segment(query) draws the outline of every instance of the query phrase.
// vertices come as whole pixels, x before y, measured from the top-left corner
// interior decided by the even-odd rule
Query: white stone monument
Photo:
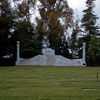
[[[35,65],[50,66],[86,66],[85,55],[85,43],[83,43],[83,48],[82,46],[83,52],[83,54],[81,59],[69,59],[64,57],[60,55],[55,55],[55,51],[53,49],[49,48],[50,44],[48,39],[46,38],[48,37],[45,37],[46,41],[43,41],[43,45],[42,54],[44,55],[38,55],[34,57],[26,59],[25,58],[21,59],[23,58],[20,58],[20,43],[21,42],[17,41],[17,58],[16,65],[33,65],[37,66]]]

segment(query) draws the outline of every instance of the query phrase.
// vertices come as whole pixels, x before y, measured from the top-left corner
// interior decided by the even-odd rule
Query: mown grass
[[[100,68],[98,67],[93,68],[89,67],[57,67],[51,66],[53,67],[45,66],[25,66],[19,66],[15,67],[0,67],[0,100],[100,100],[100,75],[99,76],[97,80],[97,73],[99,73],[100,74]]]

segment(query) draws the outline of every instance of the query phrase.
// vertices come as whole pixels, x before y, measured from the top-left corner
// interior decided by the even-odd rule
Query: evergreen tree
[[[98,34],[99,36],[99,31],[98,30],[99,28],[97,24],[97,18],[98,20],[97,14],[96,16],[94,10],[95,4],[95,0],[87,0],[86,3],[87,10],[86,8],[83,12],[84,14],[82,20],[82,26],[85,31],[83,32],[85,32],[85,36],[81,39],[80,38],[81,43],[80,41],[81,45],[84,41],[86,44],[86,48],[87,54],[86,52],[87,61],[90,62],[92,61],[95,62],[97,57],[99,56],[99,51],[98,53],[99,49],[99,45],[98,47],[99,41],[97,38]]]
[[[89,47],[87,51],[87,54],[88,64],[94,66],[92,65],[96,66],[94,65],[100,65],[100,39],[96,37],[98,36],[94,35],[91,39],[89,43]]]
[[[84,14],[82,20],[82,27],[83,27],[85,31],[84,30],[85,34],[85,41],[83,41],[87,43],[87,47],[88,47],[88,43],[93,35],[96,34],[98,35],[98,27],[96,22],[98,18],[95,14],[94,11],[95,4],[94,1],[96,0],[87,0],[86,3],[87,10],[86,8],[83,12]]]
[[[24,21],[19,21],[16,25],[16,27],[13,37],[15,40],[16,41],[20,41],[21,49],[21,57],[26,58],[32,57],[37,55],[41,53],[42,45],[42,41],[37,38],[39,37],[35,37],[33,28],[32,24],[27,21],[28,20],[22,20]]]

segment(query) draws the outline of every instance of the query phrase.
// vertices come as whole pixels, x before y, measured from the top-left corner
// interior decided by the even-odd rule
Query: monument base
[[[55,55],[55,51],[53,49],[49,48],[43,48],[42,53],[44,55],[38,55],[34,57],[26,59],[22,59],[21,57],[20,61],[16,61],[16,65],[25,65],[38,66],[38,65],[41,66],[86,66],[84,62],[81,62],[84,60],[80,59],[69,59],[59,55]]]
[[[24,59],[20,61],[20,64],[18,63],[15,64],[18,65],[25,65],[38,66],[38,65],[41,66],[84,66],[81,62],[82,59],[69,59],[59,55],[38,55],[36,56],[28,59]]]
[[[45,55],[55,55],[55,51],[53,49],[49,48],[43,48],[42,50],[42,54]]]

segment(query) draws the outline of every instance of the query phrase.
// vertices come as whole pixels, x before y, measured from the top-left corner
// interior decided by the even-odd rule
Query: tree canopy
[[[7,0],[0,0],[0,48],[1,46],[0,53],[1,51],[0,56],[1,59],[3,56],[4,55],[9,51],[10,47],[10,37],[11,37],[13,33],[12,30],[15,23],[15,20],[14,20],[16,17],[14,14],[13,10],[12,10],[10,2]]]
[[[64,36],[64,32],[69,28],[67,27],[70,27],[72,23],[72,10],[68,5],[67,1],[63,0],[40,0],[40,1],[42,4],[40,10],[41,19],[39,20],[38,21],[38,25],[37,27],[39,35],[42,36],[47,35],[50,42],[50,47],[56,50],[57,51],[56,49],[60,47],[60,44],[62,40],[60,39]]]
[[[28,53],[30,52],[28,51],[33,51],[30,49],[28,49],[27,48],[28,55],[27,53],[27,55],[29,58],[28,54],[31,55],[29,54],[32,53],[33,55],[33,56],[39,53],[40,55],[41,49],[42,44],[40,40],[37,39],[39,38],[35,38],[34,33],[35,33],[34,31],[34,27],[31,22],[30,8],[33,7],[34,7],[34,5],[33,1],[29,0],[25,0],[21,3],[16,3],[19,1],[15,0],[14,1],[14,2],[16,6],[14,7],[11,6],[12,2],[8,0],[0,0],[0,47],[1,45],[0,53],[1,51],[0,56],[1,58],[8,53],[11,54],[17,55],[16,54],[16,45],[17,41],[20,41],[21,43],[21,47],[24,47],[22,48],[21,49],[21,53],[24,53],[25,54],[24,57],[26,54],[25,51],[26,46],[28,47],[28,41],[29,43],[33,43],[32,49],[33,48],[34,50],[33,52]],[[39,44],[40,50],[39,48],[36,52],[36,50],[38,46]],[[33,46],[36,44],[37,46]],[[27,41],[27,42],[24,41],[28,40]]]

